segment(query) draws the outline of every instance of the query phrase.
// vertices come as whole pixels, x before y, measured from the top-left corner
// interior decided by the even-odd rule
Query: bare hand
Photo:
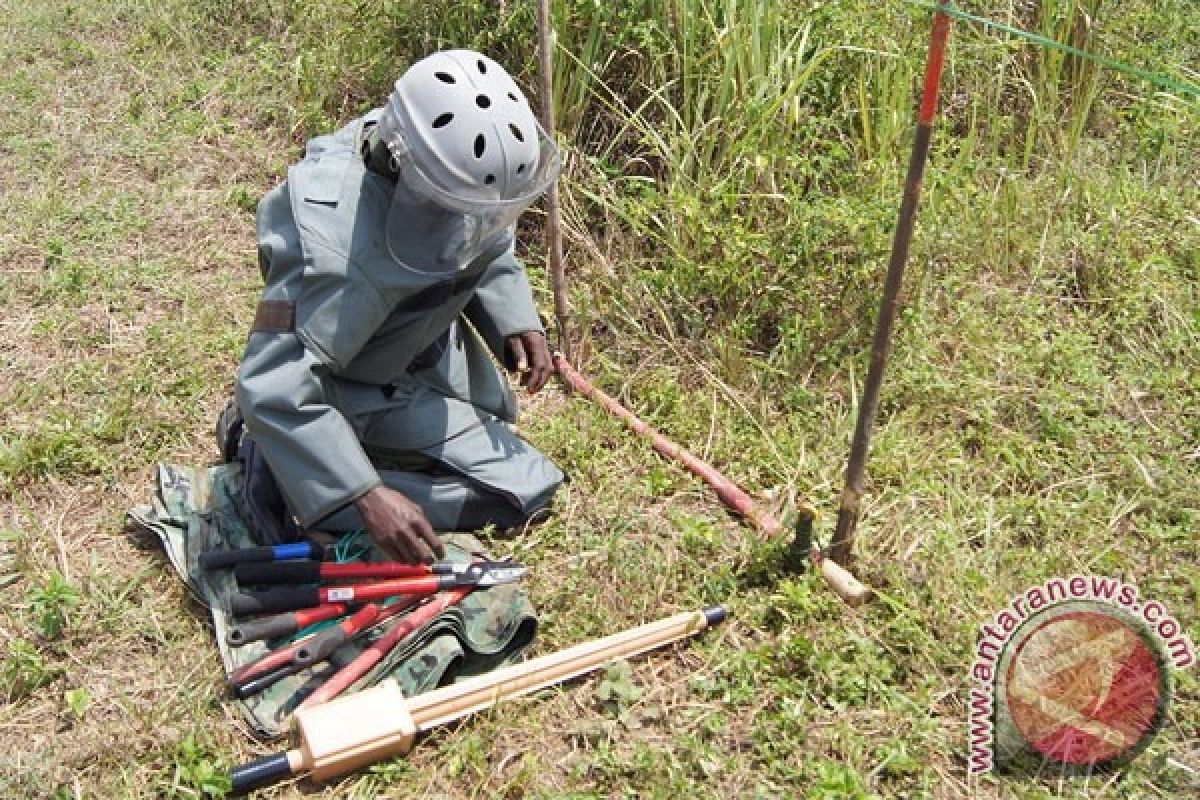
[[[377,545],[391,558],[408,564],[431,563],[445,556],[444,548],[420,507],[401,493],[380,485],[358,498],[355,503],[363,517],[369,534]]]
[[[520,384],[532,395],[541,390],[555,370],[545,335],[539,331],[526,331],[509,336],[505,341],[510,358],[507,367],[520,375]]]

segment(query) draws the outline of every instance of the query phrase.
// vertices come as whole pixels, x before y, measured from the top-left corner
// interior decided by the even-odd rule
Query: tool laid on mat
[[[430,595],[442,590],[464,586],[485,587],[515,582],[525,575],[526,567],[509,562],[472,562],[451,573],[327,587],[303,586],[289,586],[257,591],[245,590],[233,593],[229,598],[229,609],[234,615],[280,612],[308,608],[331,603],[361,603],[401,595]]]
[[[458,575],[471,571],[481,564],[486,567],[498,569],[511,566],[510,562],[493,561],[477,562],[442,562],[429,565],[412,565],[399,562],[355,562],[339,563],[304,560],[249,563],[238,564],[233,571],[239,585],[315,583],[321,581],[334,581],[403,578],[436,575]]]
[[[233,572],[239,585],[258,585],[312,583],[329,580],[333,581],[411,577],[448,574],[462,574],[474,566],[467,562],[446,562],[429,565],[410,565],[397,562],[354,562],[340,563],[305,560],[288,560],[269,562],[248,562],[235,565]],[[239,647],[254,641],[291,635],[314,623],[342,616],[350,611],[347,603],[327,603],[308,608],[242,622],[230,629],[227,635],[227,643],[233,647]],[[499,568],[511,566],[510,562],[478,561],[474,563]]]
[[[421,601],[418,597],[405,598],[386,606],[369,603],[336,625],[281,647],[252,662],[237,669],[228,676],[229,685],[237,697],[246,698],[272,685],[281,679],[327,659],[335,650],[372,626],[405,612]]]
[[[349,605],[344,603],[331,603],[294,611],[244,621],[233,627],[227,633],[227,643],[233,647],[239,647],[255,641],[292,635],[315,623],[337,618],[349,612]]]
[[[301,703],[300,708],[315,706],[332,700],[365,675],[389,653],[432,621],[445,610],[461,602],[476,587],[464,586],[439,593],[419,606],[319,687]]]
[[[235,695],[244,699],[265,689],[283,678],[325,659],[335,649],[378,621],[381,607],[372,603],[366,605],[334,626],[326,628],[315,634],[271,652],[262,658],[240,668],[229,676],[229,683]]]
[[[372,688],[326,703],[296,710],[297,748],[266,757],[236,768],[232,774],[232,790],[235,796],[295,775],[310,773],[316,780],[326,780],[411,749],[417,734],[495,705],[500,700],[522,696],[592,671],[616,659],[631,657],[700,632],[725,620],[727,611],[719,606],[698,611],[687,612],[478,676],[406,699],[394,679],[388,679]]]
[[[229,550],[211,550],[200,555],[199,564],[204,570],[211,570],[253,562],[270,562],[294,559],[323,559],[325,549],[317,542],[305,541],[278,545],[262,546]]]

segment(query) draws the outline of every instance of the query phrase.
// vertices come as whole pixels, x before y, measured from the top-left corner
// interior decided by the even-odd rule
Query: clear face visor
[[[529,176],[523,176],[524,191],[516,197],[501,200],[498,188],[493,199],[481,192],[472,196],[447,190],[436,183],[412,158],[404,156],[395,160],[399,175],[388,215],[387,230],[387,245],[392,258],[407,268],[426,273],[454,273],[466,267],[481,256],[491,253],[498,255],[511,244],[512,230],[519,216],[553,184],[561,168],[561,154],[539,125],[539,157]]]

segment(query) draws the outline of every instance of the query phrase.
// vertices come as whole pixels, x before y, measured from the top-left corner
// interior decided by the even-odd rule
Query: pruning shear
[[[336,625],[275,650],[257,660],[241,667],[229,675],[228,681],[236,696],[243,699],[259,692],[281,679],[327,659],[334,651],[370,627],[408,611],[421,603],[424,598],[407,597],[385,607],[375,603],[368,603]]]
[[[512,566],[511,562],[503,561],[458,562],[441,562],[430,565],[413,565],[396,562],[358,562],[340,563],[306,560],[279,561],[250,563],[240,563],[234,566],[233,573],[239,585],[272,584],[291,584],[419,577],[434,575],[461,575],[480,565],[495,569]]]
[[[466,586],[482,588],[511,583],[521,579],[527,571],[526,566],[506,561],[478,561],[467,563],[440,564],[427,567],[428,573],[424,575],[333,586],[289,586],[257,591],[250,590],[234,592],[229,599],[229,610],[235,615],[281,612],[311,608],[326,604],[349,603],[363,603],[400,595],[430,595],[442,590]],[[318,578],[322,568],[334,565],[318,565]],[[372,564],[340,566],[368,567]]]

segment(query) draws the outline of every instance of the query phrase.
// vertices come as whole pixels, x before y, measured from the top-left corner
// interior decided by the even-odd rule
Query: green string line
[[[363,530],[358,530],[340,537],[334,544],[334,559],[336,563],[346,563],[360,560],[369,551],[370,545]],[[314,623],[298,631],[289,638],[290,644],[306,636],[317,633],[327,628],[340,624],[342,618],[335,618]],[[392,598],[391,602],[395,602],[398,598]],[[390,602],[383,605],[390,605]]]
[[[370,543],[366,540],[365,531],[358,530],[339,538],[334,547],[334,558],[339,563],[343,563],[360,560],[370,550]]]
[[[934,4],[917,0],[909,0],[919,7],[931,11],[939,11],[950,17],[971,22],[1006,33],[1039,45],[1064,52],[1096,63],[1122,73],[1140,78],[1162,89],[1176,92],[1196,98],[1200,98],[1200,87],[1167,74],[1150,72],[1108,57],[1086,51],[1039,34],[1021,29],[964,11],[951,4]]]

